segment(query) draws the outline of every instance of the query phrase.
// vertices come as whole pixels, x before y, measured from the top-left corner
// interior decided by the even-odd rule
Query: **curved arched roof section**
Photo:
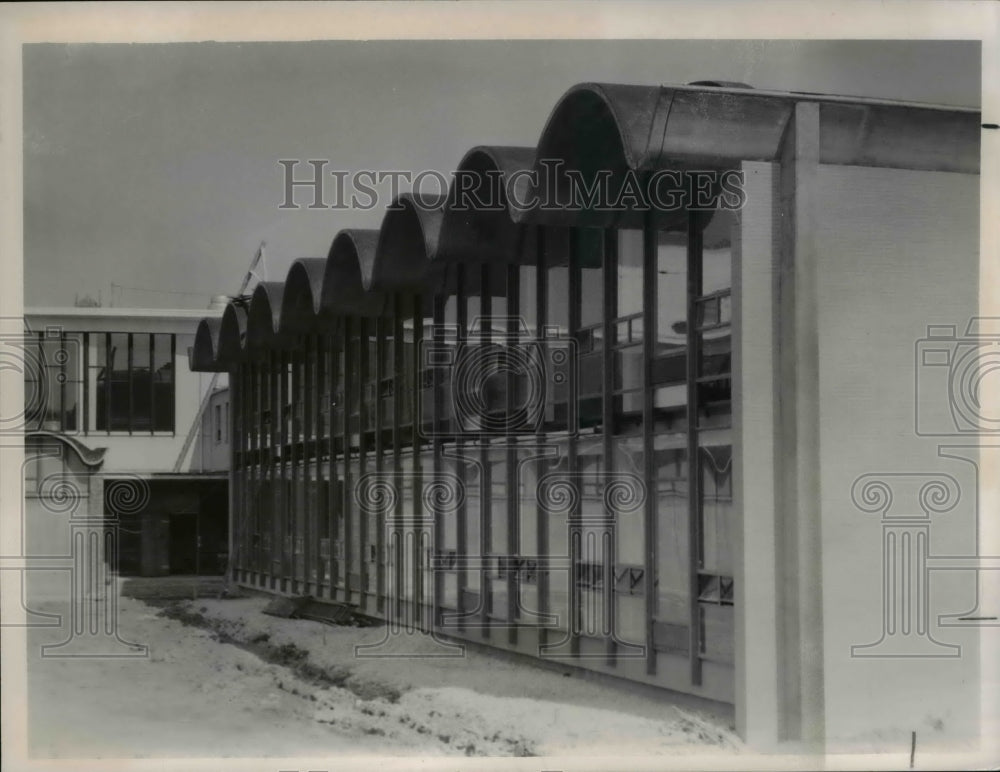
[[[609,168],[613,165],[633,169],[641,167],[647,158],[650,141],[650,125],[662,97],[659,87],[584,83],[571,88],[558,102],[547,120],[537,147],[537,159],[556,159],[564,161],[569,168]]]
[[[339,232],[332,243],[326,263],[322,284],[321,310],[332,316],[355,315],[365,316],[380,315],[386,302],[383,293],[376,290],[368,290],[364,276],[374,268],[378,231],[346,229]]]
[[[323,283],[327,260],[323,258],[297,258],[291,265],[286,276],[280,323],[280,330],[284,332],[307,331],[314,325],[315,317],[320,313]]]
[[[374,269],[379,233],[378,229],[344,229],[342,233],[348,234],[354,249],[360,269],[363,287],[367,291],[372,289],[371,281]]]
[[[215,372],[227,370],[226,366],[219,363],[217,355],[222,324],[222,319],[217,317],[206,317],[199,322],[190,359],[190,368],[194,371]]]
[[[245,303],[241,302],[230,302],[226,307],[222,317],[218,343],[215,355],[216,363],[220,370],[230,368],[243,359],[246,352],[246,338],[248,315]]]
[[[443,214],[436,258],[448,261],[489,262],[523,260],[521,245],[526,226],[512,219],[509,208],[527,204],[531,188],[529,175],[534,166],[535,148],[502,146],[477,146],[465,154],[456,171]]]
[[[591,207],[572,192],[569,175],[578,175],[581,190],[601,190],[598,186],[607,184],[601,198],[616,199],[624,183],[627,171],[642,167],[647,161],[652,125],[661,101],[661,89],[654,87],[587,83],[573,87],[558,102],[547,120],[538,144],[534,168],[535,182],[533,189],[536,206],[529,209],[512,209],[514,219],[529,217],[554,224],[608,226],[616,222],[618,214],[605,205]]]
[[[245,348],[248,352],[281,346],[280,323],[285,286],[284,282],[265,281],[258,283],[251,298],[248,313]]]
[[[570,202],[567,172],[579,176],[584,186],[594,185],[599,173],[610,175],[608,199],[615,201],[626,171],[647,172],[662,169],[728,169],[747,161],[780,161],[783,139],[799,102],[816,102],[820,108],[819,163],[975,173],[979,171],[980,114],[978,110],[829,95],[763,91],[721,81],[710,81],[684,86],[644,86],[586,83],[572,87],[558,102],[549,117],[537,146],[535,198],[547,205],[511,212],[515,219],[562,224],[597,225],[625,224],[630,218]],[[545,174],[546,164],[559,172]]]
[[[381,224],[369,287],[380,290],[399,289],[422,290],[433,283],[437,270],[431,262],[437,255],[441,228],[447,196],[415,196],[409,192],[397,197],[386,211]]]
[[[591,189],[599,174],[608,176],[607,199],[616,200],[621,181],[663,170],[732,169],[745,161],[778,162],[799,106],[819,113],[818,152],[820,164],[860,166],[978,174],[981,130],[979,109],[798,92],[772,92],[724,81],[701,81],[687,85],[654,86],[584,83],[570,88],[552,109],[536,148],[475,147],[463,158],[458,170],[493,171],[506,181],[530,164],[536,182],[515,187],[517,201],[506,200],[508,224],[501,211],[460,212],[453,199],[457,178],[448,194],[430,200],[403,193],[389,206],[378,231],[343,231],[334,241],[327,259],[303,259],[292,264],[286,284],[265,281],[256,288],[248,312],[240,301],[229,304],[217,334],[212,324],[199,329],[193,358],[199,366],[231,367],[250,345],[277,345],[275,338],[293,338],[293,329],[317,309],[317,278],[322,267],[318,311],[323,314],[371,314],[385,308],[383,292],[391,290],[421,291],[440,286],[448,261],[501,262],[516,254],[519,261],[531,261],[532,241],[522,229],[534,223],[634,227],[645,223],[645,214],[634,207],[625,212],[597,208],[586,202],[570,202],[564,189],[570,173]],[[663,229],[684,218],[683,204],[654,212],[654,225]],[[490,288],[501,285],[490,277]]]

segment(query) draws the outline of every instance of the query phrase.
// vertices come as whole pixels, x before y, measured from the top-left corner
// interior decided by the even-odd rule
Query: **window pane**
[[[579,271],[580,297],[574,300],[579,303],[578,312],[580,328],[575,331],[578,344],[579,356],[578,415],[580,428],[596,427],[601,425],[603,418],[603,358],[604,340],[603,245],[604,231],[599,229],[576,229],[574,233],[575,243],[574,261]]]
[[[707,294],[731,287],[732,248],[731,234],[735,221],[735,213],[729,210],[718,210],[703,231],[703,262],[702,293]]]
[[[393,390],[395,386],[394,347],[394,337],[392,333],[392,322],[385,319],[382,323],[382,368],[381,372],[382,378],[379,385],[379,396],[382,406],[383,428],[391,427],[393,422]]]
[[[93,407],[94,423],[95,429],[103,431],[108,430],[107,411],[107,399],[109,384],[107,333],[97,333],[90,336],[93,356],[93,367],[90,379],[90,389],[94,403]]]
[[[661,387],[654,390],[654,412],[655,432],[685,432],[687,424],[686,415],[687,393],[686,379],[687,367],[686,355],[687,277],[687,259],[686,234],[660,231],[657,244],[657,267],[656,340],[652,370],[653,384]]]
[[[366,319],[361,322],[362,336],[362,346],[367,349],[365,363],[367,368],[362,374],[363,386],[362,390],[363,406],[366,413],[364,430],[374,430],[375,426],[376,398],[377,394],[376,373],[376,368],[378,352],[376,345],[374,320]]]
[[[548,293],[546,309],[548,325],[557,325],[563,334],[567,334],[569,322],[569,299],[568,288],[569,240],[570,230],[566,228],[552,227],[544,230],[544,259],[548,271],[547,284]]]
[[[526,328],[530,334],[534,335],[536,331],[537,319],[537,268],[533,266],[519,266],[519,296],[520,301],[519,316],[524,322]]]
[[[150,334],[132,334],[132,367],[131,388],[132,430],[150,431],[152,420],[152,389],[150,363]]]
[[[703,569],[714,573],[731,575],[733,570],[733,541],[736,526],[732,498],[732,452],[729,446],[701,448],[700,470],[702,485],[702,543],[701,548]]]
[[[153,344],[152,368],[153,390],[153,428],[157,431],[173,431],[175,427],[174,405],[175,395],[173,349],[173,336],[169,334],[155,334]]]
[[[613,374],[615,434],[630,434],[640,432],[642,425],[644,381],[642,339],[643,331],[641,312],[643,301],[643,252],[644,234],[642,230],[630,229],[617,231],[616,298],[615,310],[616,316],[613,333],[614,353],[612,358]]]
[[[34,430],[41,429],[46,400],[47,375],[45,366],[41,358],[41,351],[37,336],[26,332],[23,339],[23,355],[18,352],[17,356],[23,356],[25,364],[24,369],[25,430]]]
[[[699,368],[698,400],[699,412],[699,426],[703,428],[729,426],[731,422],[731,339],[730,330],[728,326],[701,334]]]
[[[462,464],[464,468],[466,527],[466,545],[460,545],[461,550],[464,546],[465,554],[474,557],[481,556],[480,541],[480,525],[484,520],[482,508],[480,465],[474,461],[478,453],[471,445],[459,446],[458,453],[461,460],[455,465]],[[481,587],[479,570],[470,570],[467,575],[467,587],[469,591],[478,593]],[[472,610],[470,604],[466,602],[466,610]]]
[[[508,554],[507,511],[508,497],[506,483],[507,466],[506,449],[501,449],[490,450],[490,484],[491,488],[489,505],[490,509],[490,530],[489,535],[492,554]]]
[[[718,427],[729,426],[731,422],[731,327],[731,273],[732,257],[731,233],[735,223],[735,214],[730,211],[718,211],[705,229],[703,235],[703,264],[702,289],[704,297],[698,301],[698,324],[700,331],[700,353],[698,366],[699,384],[698,389],[699,427]]]
[[[603,320],[603,245],[604,231],[599,229],[578,229],[574,232],[576,244],[575,260],[580,269],[581,281],[581,294],[580,323],[582,328],[600,324]]]
[[[79,333],[72,333],[64,335],[63,344],[65,359],[63,373],[65,380],[63,388],[63,404],[62,427],[63,431],[75,431],[81,428],[82,419],[83,335]]]
[[[645,563],[643,524],[644,508],[642,504],[647,495],[654,495],[654,491],[648,490],[645,481],[643,444],[641,437],[614,440],[612,446],[613,460],[612,473],[606,484],[615,486],[611,491],[605,490],[605,500],[615,518],[615,530],[617,550],[616,563],[642,567]]]
[[[688,474],[687,453],[684,448],[660,447],[665,445],[658,436],[655,446],[657,525],[657,590],[656,619],[687,626],[690,621],[688,586],[689,545],[688,528]]]
[[[631,347],[623,351],[616,352],[614,357],[616,382],[614,387],[620,392],[614,395],[614,434],[636,434],[642,431],[644,391],[642,387],[642,353],[640,347]]]
[[[684,349],[686,345],[686,315],[687,257],[686,238],[684,234],[660,232],[658,236],[657,255],[657,331],[656,356],[684,361]],[[685,377],[681,368],[680,381]]]
[[[528,494],[535,496],[535,509],[546,522],[548,552],[553,555],[569,555],[568,522],[570,510],[568,497],[554,495],[554,491],[565,491],[573,482],[569,475],[568,456],[568,444],[564,438],[553,443],[558,447],[558,461],[543,466],[539,481]],[[569,583],[572,574],[566,570],[553,570],[548,574],[549,588],[549,612],[556,615],[555,626],[565,630],[569,624]]]
[[[474,293],[478,293],[479,282],[475,281],[475,277],[469,277],[467,271],[466,304],[466,332],[475,327],[481,327],[482,323],[481,316],[481,299],[479,295]]]
[[[65,360],[65,352],[61,337],[50,337],[46,335],[42,338],[40,343],[41,359],[45,381],[43,388],[45,397],[43,405],[42,428],[51,431],[59,431],[62,427],[62,415],[64,384],[65,377],[63,371]]]
[[[490,306],[490,314],[494,332],[505,332],[507,327],[505,318],[508,314],[508,308],[507,299],[505,296],[498,294],[499,290],[491,282],[490,289],[491,293]]]
[[[617,317],[642,312],[643,280],[643,231],[636,229],[623,229],[618,231],[617,282]]]
[[[129,400],[128,333],[111,333],[110,338],[110,347],[107,352],[107,364],[104,371],[105,377],[103,393],[99,398],[105,400],[107,420],[105,428],[114,431],[129,430]]]

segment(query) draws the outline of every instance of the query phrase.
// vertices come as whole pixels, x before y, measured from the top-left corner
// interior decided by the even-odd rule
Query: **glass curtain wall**
[[[450,264],[435,294],[391,293],[382,317],[339,317],[302,336],[295,349],[256,352],[234,373],[234,412],[238,570],[257,586],[357,603],[363,611],[515,646],[522,631],[533,629],[547,653],[600,659],[613,667],[625,657],[644,657],[647,674],[656,675],[660,655],[690,661],[689,683],[700,684],[703,663],[733,664],[733,539],[738,525],[732,499],[731,352],[732,212],[691,213],[681,227],[670,229],[529,228],[518,263],[488,265],[472,262]],[[391,481],[392,495],[379,507],[368,506],[357,483],[372,477]],[[132,348],[133,367],[148,368],[154,352]]]
[[[731,233],[735,216],[731,211],[718,211],[692,240],[692,272],[689,320],[692,326],[689,339],[695,370],[690,396],[689,414],[695,417],[697,442],[690,445],[692,455],[697,447],[697,460],[694,478],[698,485],[693,501],[697,549],[694,556],[697,567],[697,614],[699,655],[702,659],[732,663],[734,631],[733,606],[733,539],[737,526],[732,498],[731,311],[732,274],[732,252]]]

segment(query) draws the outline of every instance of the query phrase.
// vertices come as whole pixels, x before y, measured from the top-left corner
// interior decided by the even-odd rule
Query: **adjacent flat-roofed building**
[[[921,729],[933,737],[964,737],[978,732],[978,653],[975,621],[947,626],[940,614],[975,608],[975,469],[942,460],[937,439],[921,432],[918,418],[960,435],[946,381],[925,380],[931,393],[915,393],[914,382],[931,371],[915,358],[930,325],[965,325],[978,309],[979,114],[976,110],[762,90],[710,82],[679,87],[579,84],[555,105],[536,147],[476,147],[461,160],[465,190],[500,205],[462,204],[457,183],[440,202],[404,195],[389,205],[379,230],[341,230],[325,257],[298,259],[283,282],[265,282],[198,327],[191,367],[231,374],[233,579],[249,587],[355,605],[369,615],[435,632],[443,655],[468,640],[734,705],[740,731],[753,745],[826,739],[831,746]],[[926,580],[934,552],[969,556],[968,570]]]
[[[192,372],[185,361],[194,339],[192,327],[206,312],[193,310],[89,307],[27,308],[25,334],[18,341],[24,363],[26,404],[24,423],[26,447],[25,556],[53,557],[71,554],[71,518],[104,517],[115,534],[115,554],[107,556],[112,568],[123,575],[214,574],[224,572],[228,553],[228,461],[216,449],[215,437],[201,423],[215,416],[214,407],[203,418],[198,414],[206,395],[213,376]],[[31,571],[36,587],[68,579],[68,575]],[[219,387],[225,385],[226,376],[215,379]]]

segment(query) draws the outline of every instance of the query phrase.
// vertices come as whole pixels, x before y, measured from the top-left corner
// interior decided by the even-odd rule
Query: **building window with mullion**
[[[81,429],[83,355],[82,334],[48,330],[42,334],[27,333],[24,338],[25,388],[25,427],[26,431],[39,430],[74,433]]]
[[[148,333],[99,333],[91,336],[96,341],[94,363],[88,378],[88,387],[93,388],[95,394],[92,430],[111,432],[174,432],[174,361],[175,355],[174,336],[170,334]]]

